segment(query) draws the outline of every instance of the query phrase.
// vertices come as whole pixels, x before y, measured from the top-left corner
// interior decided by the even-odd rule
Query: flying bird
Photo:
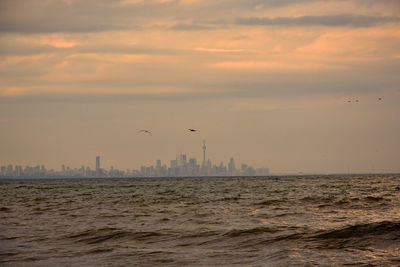
[[[152,135],[151,131],[143,129],[138,131],[140,132],[147,133],[147,134]]]
[[[192,132],[196,132],[198,130],[194,129],[187,129]]]
[[[382,100],[382,98],[378,98],[378,100]]]

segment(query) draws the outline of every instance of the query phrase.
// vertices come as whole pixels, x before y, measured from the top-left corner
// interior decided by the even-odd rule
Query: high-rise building
[[[189,160],[189,164],[192,168],[193,167],[197,165],[197,162],[195,158],[190,158]]]
[[[236,170],[234,159],[233,157],[232,157],[229,162],[228,166],[228,170],[230,174],[233,174]]]
[[[12,166],[11,164],[7,166],[6,176],[7,175],[12,175],[13,173],[13,164]]]
[[[179,154],[177,157],[177,163],[179,167],[182,167],[186,165],[187,163],[187,158],[185,154]]]
[[[170,163],[170,167],[172,168],[176,168],[177,166],[177,160],[171,160]]]
[[[248,168],[247,164],[241,164],[241,171],[246,171],[247,167]]]
[[[99,172],[100,170],[100,156],[96,156],[96,172]]]
[[[203,147],[202,145],[203,153],[203,159],[202,166],[205,167],[206,161],[206,149],[205,140],[203,140]]]
[[[16,174],[17,176],[21,176],[23,172],[22,167],[22,166],[17,165],[15,169],[16,170]]]
[[[208,159],[206,164],[205,167],[206,173],[207,175],[210,174],[211,169],[212,167],[212,163],[210,159]]]
[[[146,166],[141,166],[140,169],[141,175],[144,177],[146,174]]]

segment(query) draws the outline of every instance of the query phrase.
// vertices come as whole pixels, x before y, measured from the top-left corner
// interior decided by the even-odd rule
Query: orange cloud
[[[386,28],[357,29],[336,31],[330,32],[322,35],[312,42],[296,50],[296,54],[317,58],[329,58],[337,60],[339,55],[340,60],[348,61],[349,60],[367,60],[379,58],[385,56],[394,54],[398,49],[396,45],[400,44],[400,30],[396,27],[390,27]],[[386,40],[389,42],[382,42],[382,40]]]
[[[68,48],[76,46],[78,44],[77,42],[64,39],[56,38],[57,39],[48,38],[50,39],[45,39],[41,41],[41,44],[49,45],[58,48]]]
[[[209,48],[197,47],[199,48],[194,48],[195,51],[207,52],[214,53],[232,53],[243,52],[246,50],[240,49],[225,49]]]

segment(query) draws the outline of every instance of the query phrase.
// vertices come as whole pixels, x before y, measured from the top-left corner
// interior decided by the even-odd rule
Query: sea
[[[23,180],[0,180],[0,266],[7,266],[400,266],[400,174],[375,175],[323,175],[301,176],[172,178],[37,179]]]

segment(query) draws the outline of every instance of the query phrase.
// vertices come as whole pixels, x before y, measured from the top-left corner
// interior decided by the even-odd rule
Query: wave
[[[9,212],[12,210],[10,208],[6,207],[0,207],[0,212]]]
[[[291,242],[307,244],[306,246],[322,249],[336,249],[349,248],[362,249],[366,247],[377,245],[394,246],[398,244],[400,239],[400,222],[383,221],[374,223],[364,224],[359,224],[338,229],[328,230],[317,232],[311,232],[307,229],[299,227],[257,227],[246,229],[233,229],[224,233],[209,231],[198,233],[191,235],[181,236],[181,239],[188,239],[192,241],[185,243],[186,246],[201,245],[219,245],[223,247],[228,246],[234,249],[251,247],[255,248],[261,246],[282,244],[280,242]],[[197,241],[192,240],[193,238]]]
[[[400,222],[382,221],[384,222],[378,222],[366,224],[360,224],[351,226],[336,230],[330,231],[325,232],[314,236],[316,238],[330,239],[341,238],[353,238],[362,237],[368,235],[374,235],[374,236],[387,234],[392,233],[400,239]]]
[[[113,248],[108,248],[98,247],[86,252],[88,254],[99,254],[111,252],[115,249]]]
[[[222,235],[224,236],[233,237],[237,237],[245,235],[251,235],[267,233],[275,233],[281,230],[277,229],[279,228],[261,227],[255,227],[257,228],[245,229],[234,229],[229,231]]]
[[[158,232],[146,231],[139,231],[141,232],[119,230],[116,228],[103,228],[99,229],[87,230],[79,233],[66,236],[63,238],[71,239],[75,239],[78,243],[95,244],[110,240],[128,239],[132,240],[141,241],[152,241],[152,239],[167,236],[167,234],[162,233]]]
[[[344,208],[348,207],[349,208],[363,208],[368,207],[375,204],[386,205],[393,200],[386,198],[382,197],[369,196],[362,198],[361,199],[356,197],[346,198],[340,199],[332,203],[325,202],[319,205],[319,207],[323,208],[324,207],[331,207],[329,206]]]
[[[185,239],[200,238],[216,236],[218,236],[219,232],[217,231],[200,231],[202,232],[198,232],[186,234],[180,236],[181,239]]]
[[[282,203],[287,201],[287,199],[267,199],[269,200],[265,200],[261,202],[255,203],[255,205],[260,206],[268,206]]]
[[[373,246],[386,247],[398,246],[400,239],[400,222],[383,221],[381,222],[377,222],[365,224],[361,224],[345,227],[341,229],[332,230],[317,234],[311,237],[311,241],[316,241],[320,244],[316,247],[323,249],[338,249],[349,248],[362,249]]]
[[[365,201],[370,202],[376,202],[385,201],[386,199],[382,197],[380,197],[368,196],[364,198]]]
[[[280,232],[289,231],[290,231],[298,229],[299,227],[294,226],[290,227],[286,227],[280,226],[282,227],[258,227],[247,229],[235,229],[228,231],[223,234],[223,236],[228,237],[237,237],[250,235],[254,235],[267,234],[265,233],[272,234]]]
[[[240,200],[242,198],[239,196],[234,196],[230,197],[226,197],[216,200],[218,201],[229,202],[233,201],[232,202]]]
[[[327,197],[311,196],[307,196],[305,197],[300,199],[300,201],[305,202],[315,203],[326,202],[331,202],[336,198],[332,197]]]

